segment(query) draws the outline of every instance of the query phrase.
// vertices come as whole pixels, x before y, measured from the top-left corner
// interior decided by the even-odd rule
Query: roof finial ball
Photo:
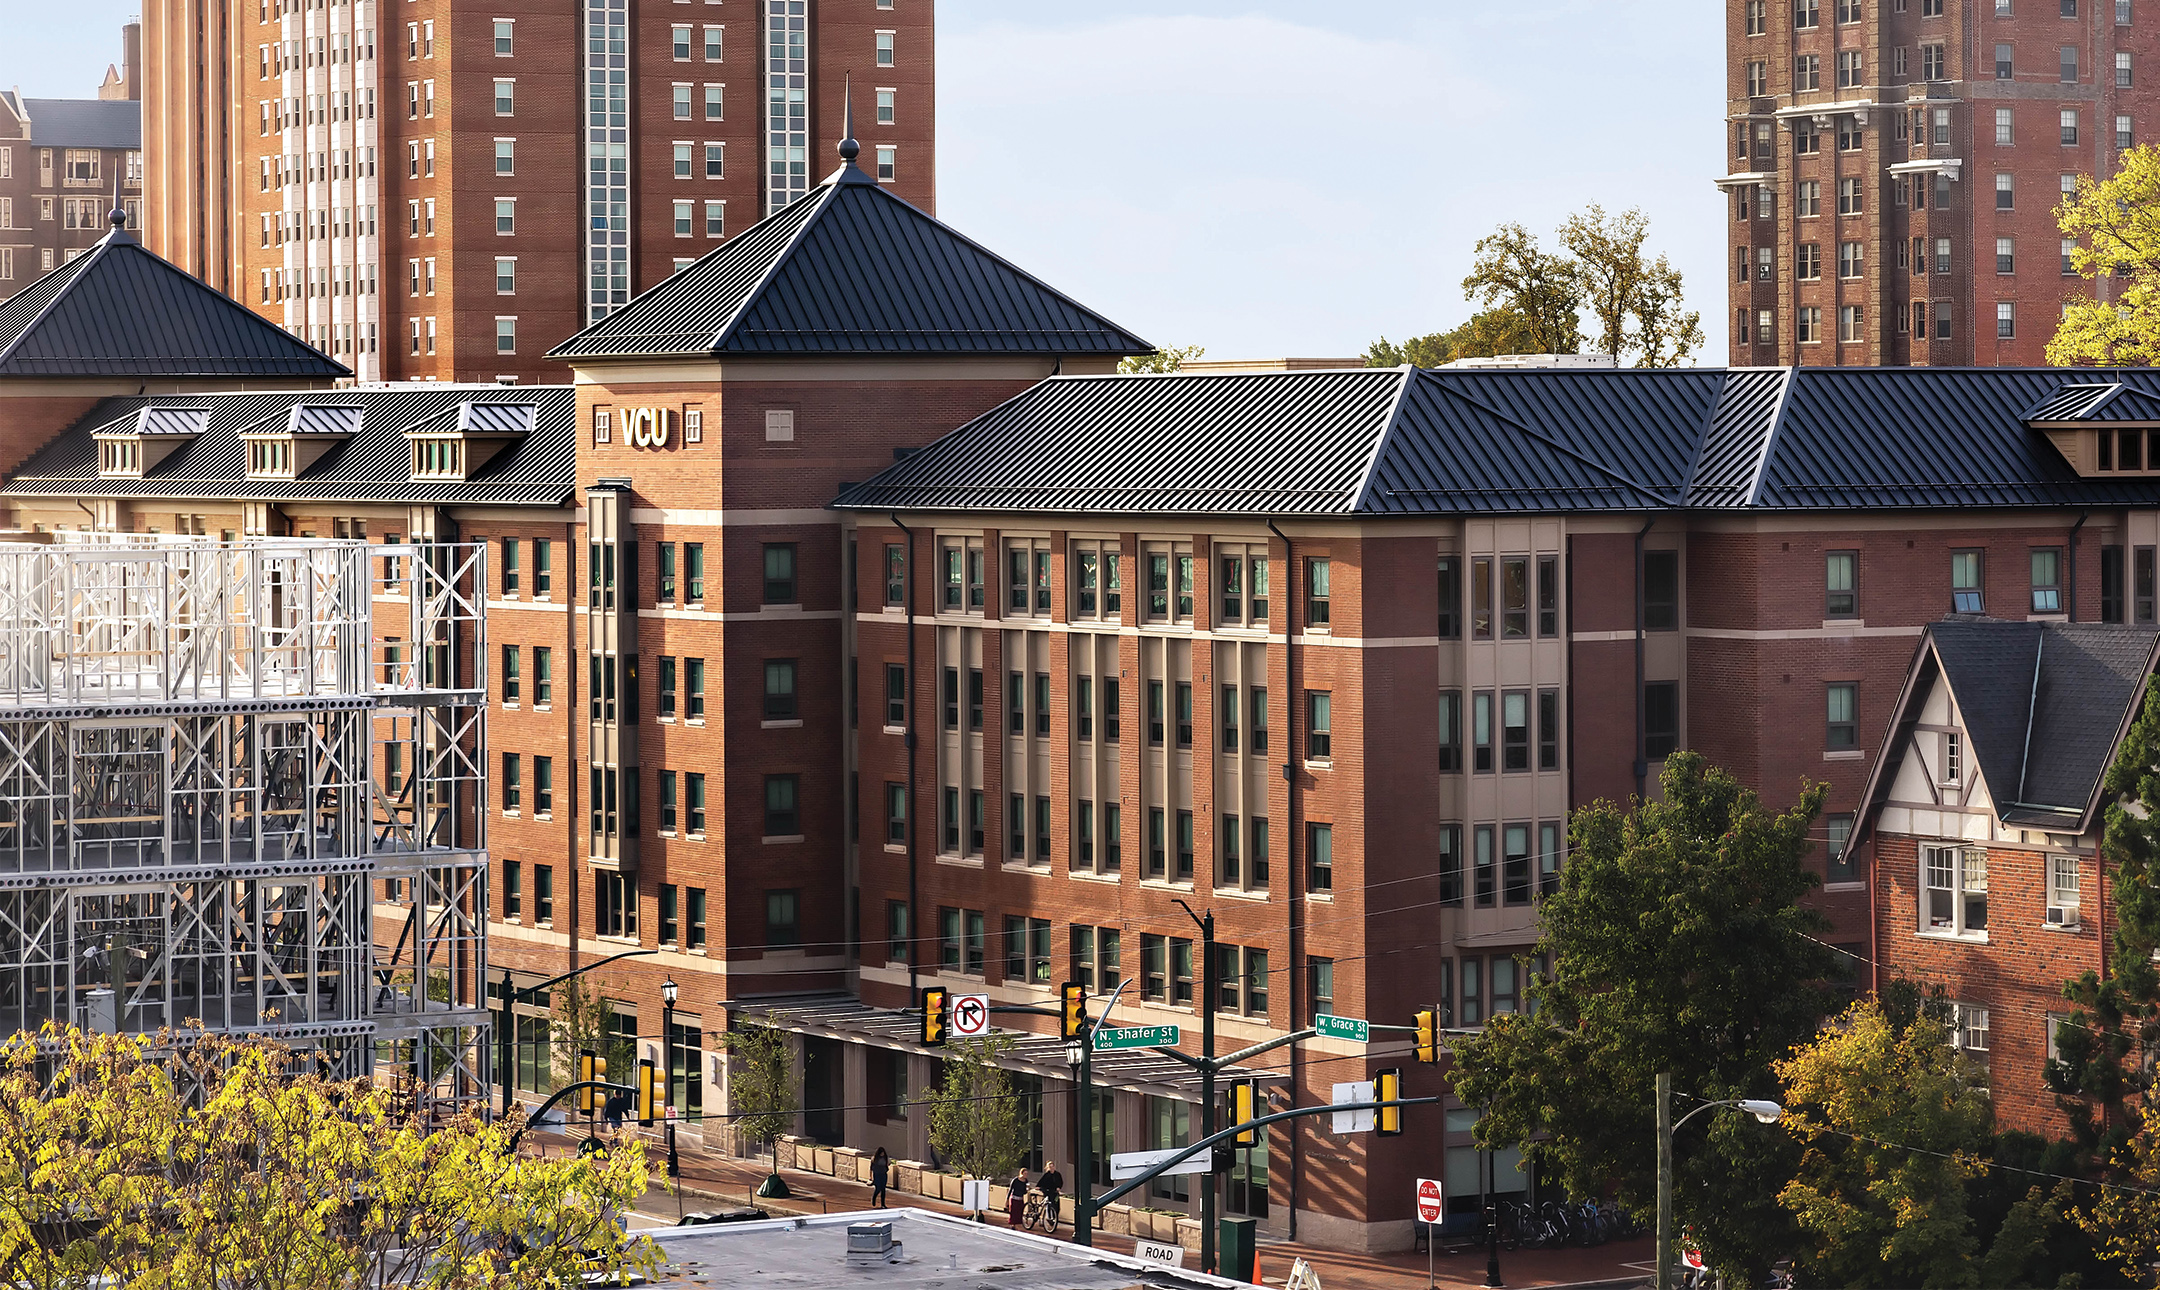
[[[838,146],[838,153],[845,164],[852,165],[860,154],[860,146],[854,135],[852,120],[852,101],[851,72],[846,79],[844,89],[844,114],[843,137]]]
[[[129,218],[128,214],[124,208],[115,207],[108,215],[108,223],[116,230],[124,229],[128,222]]]

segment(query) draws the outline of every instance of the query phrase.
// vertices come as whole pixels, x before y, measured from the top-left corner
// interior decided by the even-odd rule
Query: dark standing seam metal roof
[[[2026,413],[2058,397],[2061,369],[1802,369],[1668,369],[1664,371],[1451,369],[1051,378],[844,494],[842,508],[1113,514],[1433,514],[1696,510],[1846,510],[2160,505],[2160,477],[2080,478]],[[2160,401],[2160,372],[2124,369],[2086,379],[2125,387],[2108,406]]]
[[[553,350],[550,358],[571,359],[760,354],[1085,355],[1123,356],[1151,352],[1155,347],[1082,306],[897,197],[849,163],[813,192],[673,275]]]
[[[327,501],[563,505],[574,497],[575,394],[570,386],[464,386],[433,383],[335,391],[111,398],[0,484],[0,497],[221,498],[275,501]],[[296,408],[307,408],[304,419],[334,408],[360,409],[352,438],[332,448],[297,480],[248,480],[242,432],[283,427]],[[528,431],[469,480],[413,480],[407,430],[434,418],[491,432]],[[133,430],[147,410],[153,418],[170,416],[174,408],[201,409],[203,432],[140,480],[99,477],[96,429]],[[354,425],[347,412],[336,424]]]
[[[2143,693],[2160,628],[2080,623],[1948,619],[1930,626],[1923,654],[1931,647],[1955,699],[1997,810],[2005,822],[2063,826],[2063,813],[2080,817],[2092,806],[2126,720]]]
[[[0,303],[0,377],[279,378],[329,380],[352,375],[350,370],[219,292],[150,253],[132,236],[116,229],[81,256]]]
[[[142,147],[142,105],[138,100],[20,99],[24,113],[30,118],[30,141],[39,146],[134,150]]]

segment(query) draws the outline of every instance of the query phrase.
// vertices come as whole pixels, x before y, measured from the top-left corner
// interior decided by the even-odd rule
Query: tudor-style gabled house
[[[2156,633],[2152,627],[1959,617],[1932,624],[1921,639],[1865,794],[1859,830],[1874,839],[1875,987],[1902,978],[1942,992],[1955,1007],[1956,1043],[1988,1066],[1999,1127],[2062,1136],[2067,1126],[2043,1080],[2057,1020],[2071,1011],[2061,986],[2087,969],[2104,968],[2110,900],[2099,845],[2105,825],[2101,788],[2154,668]]]

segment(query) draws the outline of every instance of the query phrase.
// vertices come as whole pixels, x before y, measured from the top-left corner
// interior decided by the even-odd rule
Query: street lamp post
[[[1693,1109],[1676,1122],[1671,1119],[1671,1077],[1668,1072],[1657,1075],[1657,1189],[1655,1290],[1672,1290],[1673,1144],[1675,1131],[1688,1120],[1706,1111],[1724,1107],[1738,1107],[1764,1124],[1776,1123],[1785,1112],[1778,1102],[1756,1099],[1731,1099],[1707,1102]]]
[[[662,1077],[665,1089],[667,1145],[668,1150],[667,1171],[678,1198],[678,1219],[682,1217],[682,1196],[676,1138],[676,1110],[674,1102],[673,1061],[674,1037],[672,1012],[677,1000],[679,987],[671,976],[663,981],[661,988],[663,1004],[662,1051]]]
[[[501,987],[501,1002],[497,1027],[497,1065],[501,1068],[498,1076],[500,1084],[500,1115],[507,1117],[512,1103],[511,1039],[514,1003],[567,980],[624,958],[656,954],[657,949],[638,949],[620,953],[577,968],[532,986],[518,989],[513,986],[510,968],[504,969]]]

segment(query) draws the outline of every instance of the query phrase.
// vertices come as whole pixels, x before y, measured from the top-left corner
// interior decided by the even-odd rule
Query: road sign
[[[990,1033],[990,1003],[987,995],[963,995],[954,997],[950,1005],[950,1033],[957,1037],[983,1037]]]
[[[1366,1020],[1319,1013],[1315,1020],[1314,1025],[1320,1037],[1338,1039],[1367,1044],[1370,1040],[1370,1026]]]
[[[1094,1050],[1099,1052],[1160,1046],[1175,1046],[1180,1042],[1181,1034],[1180,1027],[1175,1024],[1114,1028],[1098,1028],[1094,1034]]]
[[[1158,1266],[1173,1268],[1182,1268],[1186,1251],[1181,1245],[1140,1239],[1135,1245],[1134,1257],[1143,1262]]]
[[[1142,1176],[1152,1168],[1181,1154],[1182,1148],[1113,1154],[1110,1159],[1110,1170],[1112,1181],[1121,1181]],[[1163,1170],[1163,1176],[1211,1173],[1210,1153],[1203,1150]]]
[[[990,1180],[986,1179],[962,1179],[962,1208],[973,1213],[990,1210]]]
[[[1418,1221],[1429,1224],[1440,1222],[1443,1210],[1443,1188],[1439,1181],[1421,1178],[1416,1181],[1416,1200]]]
[[[1331,1117],[1331,1130],[1338,1135],[1369,1132],[1375,1128],[1375,1111],[1369,1109],[1334,1112]],[[1336,1105],[1374,1101],[1375,1084],[1370,1081],[1336,1083],[1332,1085],[1331,1102]]]

